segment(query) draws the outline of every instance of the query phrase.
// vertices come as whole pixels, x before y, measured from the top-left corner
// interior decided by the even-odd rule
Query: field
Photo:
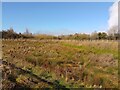
[[[3,53],[2,57],[3,65],[3,89],[6,90],[7,87],[14,89],[20,87],[25,88],[29,88],[33,89],[38,88],[69,88],[67,89],[74,88],[84,88],[82,87],[89,88],[117,88],[118,86],[118,42],[116,41],[104,41],[100,40],[96,41],[90,41],[68,40],[26,40],[22,39],[16,40],[8,39],[10,40],[2,40],[2,47]]]

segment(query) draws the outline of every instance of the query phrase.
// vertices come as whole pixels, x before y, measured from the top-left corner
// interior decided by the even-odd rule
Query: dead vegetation
[[[5,61],[13,64],[17,67],[21,68],[21,69],[29,72],[36,75],[38,77],[42,78],[51,82],[57,83],[58,87],[60,86],[58,85],[63,85],[67,88],[83,88],[81,87],[90,88],[117,88],[118,86],[118,68],[117,70],[118,62],[118,43],[114,41],[87,41],[67,40],[28,40],[22,40],[24,39],[19,40],[15,40],[9,39],[11,40],[3,40],[3,47],[2,45],[3,53],[3,60],[6,60]],[[21,87],[38,88],[43,88],[47,87],[50,88],[55,87],[40,81],[36,78],[30,78],[31,76],[32,75],[28,74],[21,73],[14,69],[9,67],[7,68],[11,71],[7,72],[7,69],[6,71],[7,66],[5,66],[3,72],[3,88],[7,87],[14,88],[16,84],[23,85],[25,85]],[[15,82],[11,86],[10,81],[11,83],[9,76],[11,76]]]

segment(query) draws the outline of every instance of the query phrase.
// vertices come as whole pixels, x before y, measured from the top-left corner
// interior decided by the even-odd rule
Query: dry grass
[[[38,40],[3,40],[3,59],[16,65],[16,66],[29,71],[32,73],[45,79],[60,84],[64,85],[69,88],[79,87],[94,88],[117,88],[118,84],[117,85],[118,79],[117,67],[118,65],[118,43],[115,41],[86,41],[66,40]],[[26,86],[31,87],[28,85],[32,82],[28,80],[26,80],[29,76],[30,79],[30,75],[19,75],[18,72],[15,73],[17,77],[15,82],[23,84]],[[32,87],[34,88],[36,87],[40,88],[41,87],[49,87],[49,85],[43,84],[39,82],[38,84],[33,83]],[[22,82],[25,80],[26,82]]]

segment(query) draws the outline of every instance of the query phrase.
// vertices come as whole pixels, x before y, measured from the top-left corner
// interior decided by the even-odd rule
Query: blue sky
[[[28,28],[30,32],[35,33],[49,34],[58,35],[63,34],[82,33],[90,33],[96,30],[97,31],[107,31],[107,28],[109,16],[109,9],[112,5],[114,3],[110,2],[78,2],[80,3],[76,2],[62,2],[58,3],[52,2],[41,2],[37,3],[23,2],[13,2],[15,3],[9,2],[4,2],[2,5],[2,27],[3,29],[7,29],[11,27],[17,32],[25,32],[25,29]]]

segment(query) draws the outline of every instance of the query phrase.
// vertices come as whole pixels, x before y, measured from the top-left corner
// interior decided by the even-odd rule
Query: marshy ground
[[[2,52],[3,50],[2,60],[8,64],[2,64],[3,70],[3,89],[7,90],[6,89],[7,87],[12,88],[22,87],[23,88],[32,88],[30,89],[39,88],[54,88],[58,87],[71,88],[83,88],[81,87],[90,88],[117,88],[118,86],[118,42],[116,41],[105,41],[100,40],[96,41],[90,41],[68,40],[26,40],[22,39],[16,40],[8,39],[10,40],[2,40]]]

